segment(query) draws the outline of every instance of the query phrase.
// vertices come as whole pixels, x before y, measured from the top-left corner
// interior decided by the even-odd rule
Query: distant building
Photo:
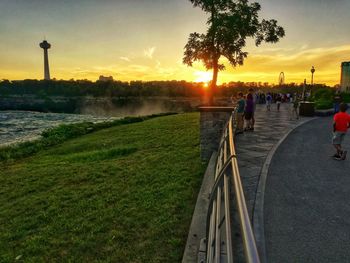
[[[341,67],[341,83],[340,81],[341,91],[344,92],[350,92],[350,62],[342,62]]]
[[[112,76],[106,77],[102,75],[99,76],[99,81],[108,82],[109,81],[113,81],[114,80]]]

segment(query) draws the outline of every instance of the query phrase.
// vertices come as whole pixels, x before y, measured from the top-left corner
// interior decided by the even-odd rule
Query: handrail
[[[240,225],[246,262],[251,263],[259,263],[260,261],[250,220],[248,213],[239,171],[234,144],[234,113],[225,126],[220,143],[216,164],[215,175],[215,182],[211,193],[207,218],[206,241],[207,239],[206,260],[207,263],[219,263],[224,262],[233,263],[233,257],[232,239],[231,228],[231,214],[230,209],[231,205],[230,200],[230,190],[229,183],[231,182],[233,191],[235,195],[236,204]]]

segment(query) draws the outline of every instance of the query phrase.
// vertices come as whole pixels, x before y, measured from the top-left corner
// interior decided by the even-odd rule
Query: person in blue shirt
[[[244,117],[245,103],[245,102],[242,91],[239,93],[238,94],[238,99],[236,103],[236,109],[235,116],[237,124],[236,134],[240,134],[243,133],[244,122],[243,117]]]

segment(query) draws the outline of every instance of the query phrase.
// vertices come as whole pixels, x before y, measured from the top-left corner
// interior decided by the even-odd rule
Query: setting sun
[[[194,82],[201,82],[206,83],[206,88],[208,85],[208,81],[209,83],[212,79],[212,73],[208,71],[196,71],[195,73],[194,71],[195,78]]]

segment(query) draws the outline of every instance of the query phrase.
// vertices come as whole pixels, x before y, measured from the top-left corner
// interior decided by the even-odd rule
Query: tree
[[[206,34],[200,34],[196,32],[190,34],[188,41],[185,47],[183,63],[192,66],[195,61],[202,61],[207,70],[213,70],[213,75],[210,87],[209,103],[213,105],[213,92],[216,87],[218,72],[225,69],[224,64],[220,63],[220,57],[226,57],[230,64],[234,67],[238,65],[242,65],[248,53],[241,50],[245,47],[247,38],[253,38],[257,47],[263,42],[277,43],[279,39],[285,35],[284,29],[277,25],[277,20],[265,20],[259,21],[258,13],[261,8],[260,4],[255,2],[250,4],[248,0],[189,0],[195,7],[199,7],[210,15],[207,22],[208,26]]]

